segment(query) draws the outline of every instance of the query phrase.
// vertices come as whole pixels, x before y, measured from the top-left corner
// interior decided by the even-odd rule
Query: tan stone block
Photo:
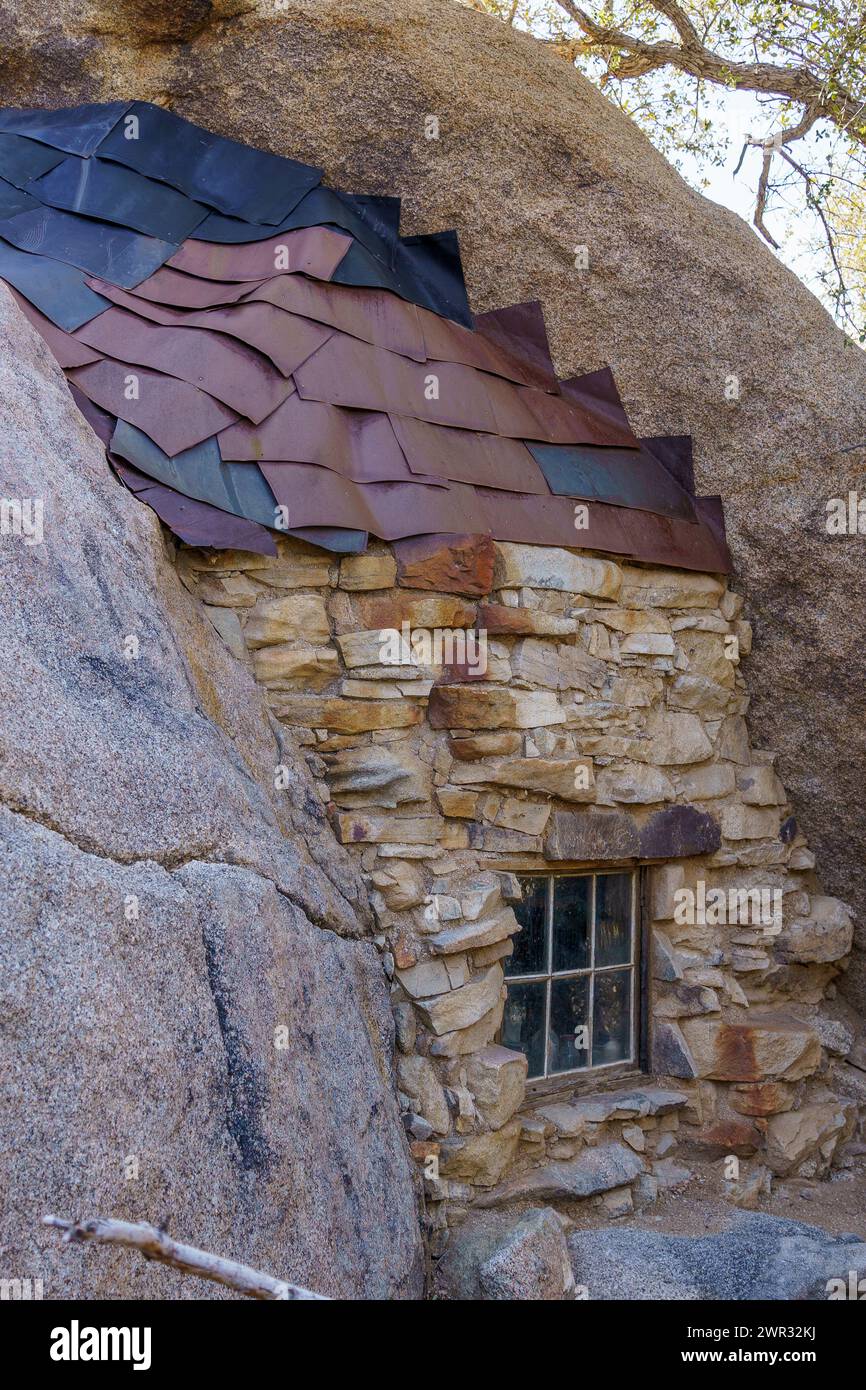
[[[494,817],[494,825],[532,835],[539,835],[543,833],[551,812],[550,804],[540,804],[509,797],[502,802]]]
[[[289,641],[305,641],[312,644],[324,642],[330,638],[330,627],[322,595],[288,594],[278,598],[260,600],[249,612],[244,628],[245,641],[252,648]]]
[[[350,591],[383,589],[392,587],[396,580],[397,567],[395,559],[389,554],[363,554],[343,557],[340,562],[339,575],[339,587]]]
[[[339,660],[336,651],[331,647],[302,646],[290,643],[280,643],[254,649],[253,654],[254,671],[257,679],[275,689],[322,690],[340,675]]]
[[[771,765],[753,765],[739,770],[737,774],[737,786],[742,799],[746,804],[756,806],[773,806],[784,805],[787,799],[783,786]]]
[[[656,710],[650,712],[644,729],[649,738],[646,745],[638,744],[632,755],[636,760],[663,766],[679,765],[704,761],[712,754],[712,747],[699,719],[692,713]]]
[[[507,755],[516,752],[521,746],[521,737],[518,733],[510,731],[480,733],[473,736],[448,738],[448,746],[454,757],[462,760],[469,761],[499,754]]]
[[[730,688],[717,684],[703,675],[682,674],[675,679],[668,693],[669,704],[674,708],[691,710],[708,720],[721,718],[730,711],[735,700],[734,693]]]
[[[777,808],[768,809],[733,803],[724,806],[721,811],[721,827],[723,836],[730,840],[771,839],[778,835],[780,824],[780,816]]]
[[[661,770],[645,764],[633,763],[618,767],[608,767],[600,769],[596,781],[597,800],[599,804],[652,804],[674,800],[675,792],[670,780]]]
[[[671,634],[671,623],[662,613],[626,608],[596,608],[587,611],[586,622],[600,623],[622,634]]]
[[[276,693],[272,696],[271,706],[277,716],[287,724],[310,728],[330,729],[338,733],[356,733],[378,729],[411,727],[423,721],[423,710],[416,705],[401,701],[367,701]]]
[[[793,1087],[783,1082],[765,1082],[751,1085],[740,1085],[732,1087],[728,1097],[731,1105],[738,1113],[750,1116],[762,1117],[790,1110],[794,1103],[795,1092]]]
[[[376,745],[366,745],[361,747],[324,753],[324,759],[332,798],[337,805],[348,807],[372,805],[394,808],[400,804],[427,800],[430,789],[430,770],[420,759],[406,749]]]
[[[714,799],[733,794],[736,786],[734,768],[728,763],[714,763],[703,766],[685,770],[677,774],[677,780],[680,796],[687,801]]]
[[[494,1187],[510,1166],[516,1154],[521,1132],[521,1121],[515,1117],[498,1129],[463,1140],[450,1140],[442,1143],[440,1154],[440,1171],[446,1178],[462,1180],[483,1187]]]
[[[678,645],[687,658],[689,674],[703,676],[717,685],[732,688],[735,680],[735,662],[726,656],[725,639],[723,635],[693,629],[678,632]]]
[[[608,598],[617,598],[622,581],[622,569],[613,562],[575,554],[560,548],[546,547],[502,542],[495,545],[495,585],[500,588],[527,586],[531,588],[550,589]]]
[[[329,586],[331,579],[331,561],[318,550],[307,553],[297,552],[288,553],[273,561],[267,566],[255,572],[256,581],[274,588],[312,588]]]
[[[363,843],[389,843],[435,845],[443,839],[445,823],[440,816],[424,816],[414,817],[362,815],[356,811],[336,816],[340,837],[342,844]]]
[[[419,594],[395,591],[386,595],[364,596],[354,599],[352,607],[357,620],[356,626],[370,629],[401,628],[405,621],[411,629],[467,629],[475,626],[476,605],[455,594]]]
[[[503,980],[502,968],[497,964],[488,968],[482,976],[459,989],[450,991],[437,998],[420,1002],[418,1007],[426,1023],[437,1036],[468,1028],[479,1021],[494,1008],[499,998]]]
[[[504,1010],[504,998],[500,997],[489,1013],[472,1026],[434,1038],[430,1048],[431,1056],[455,1057],[469,1054],[484,1046],[494,1038],[501,1027]]]
[[[820,1063],[821,1047],[819,1039],[803,1021],[781,1014],[769,1015],[751,1014],[746,1022],[726,1022],[713,1018],[682,1019],[680,1026],[695,1062],[698,1076],[721,1081],[757,1082],[772,1078],[798,1080],[814,1072]]]
[[[428,1123],[437,1134],[444,1135],[450,1131],[450,1115],[444,1090],[433,1066],[428,1059],[417,1055],[397,1057],[397,1079],[400,1090],[415,1103],[418,1112]]]
[[[204,603],[220,607],[248,608],[254,606],[261,593],[260,589],[244,575],[211,576],[205,574],[200,578],[195,591],[199,599]]]
[[[817,1158],[819,1171],[826,1171],[838,1144],[852,1132],[857,1109],[853,1104],[834,1100],[830,1102],[808,1105],[798,1110],[771,1116],[767,1123],[767,1163],[777,1175],[785,1175],[797,1169],[805,1160]]]
[[[464,922],[459,925],[445,929],[427,938],[428,945],[435,954],[439,955],[477,949],[494,944],[509,937],[518,931],[519,927],[512,909],[506,908],[494,918],[483,918],[473,922]]]
[[[410,863],[394,860],[377,868],[372,877],[373,884],[381,894],[387,908],[397,912],[422,904],[426,895],[423,877],[419,869]]]
[[[622,588],[619,598],[623,606],[643,608],[716,608],[724,591],[725,584],[709,575],[661,568],[642,568],[624,565],[622,569]]]
[[[474,819],[477,810],[478,794],[459,787],[441,787],[436,790],[436,798],[443,815],[452,817]]]
[[[565,722],[565,714],[551,691],[516,691],[480,689],[469,685],[445,686],[437,686],[431,693],[428,709],[428,719],[432,728],[471,729],[532,728]]]
[[[480,969],[513,954],[514,944],[513,939],[509,938],[502,941],[474,950],[472,954],[473,965],[476,969]]]
[[[672,636],[663,633],[647,632],[628,633],[620,639],[620,653],[626,655],[673,656],[675,652],[675,646]]]
[[[519,1108],[523,1101],[526,1087],[527,1060],[524,1054],[496,1045],[490,1045],[468,1056],[465,1066],[467,1086],[474,1096],[477,1109],[485,1123],[495,1129],[500,1129]]]
[[[452,781],[461,784],[506,786],[552,796],[564,801],[581,802],[592,801],[596,798],[592,761],[586,758],[548,759],[540,758],[518,758],[496,763],[479,763],[475,766],[455,766],[451,773]]]
[[[347,678],[341,682],[340,693],[343,698],[352,699],[400,699],[402,695],[400,687],[397,683],[383,680],[362,680]]]
[[[477,629],[487,631],[489,635],[566,636],[575,634],[580,626],[576,619],[563,617],[537,610],[499,604],[479,605],[477,617]]]
[[[396,970],[397,978],[410,997],[415,1000],[435,997],[450,990],[450,979],[444,962],[437,960],[428,960],[416,964],[408,968]]]

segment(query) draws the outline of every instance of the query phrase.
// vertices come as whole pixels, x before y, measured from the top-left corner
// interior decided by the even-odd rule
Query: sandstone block
[[[396,580],[397,566],[394,557],[389,554],[363,554],[343,557],[340,562],[339,577],[339,587],[350,591],[383,589],[392,587]]]
[[[680,1027],[696,1063],[698,1075],[715,1080],[743,1082],[759,1082],[769,1078],[796,1080],[814,1073],[822,1058],[820,1041],[806,1023],[782,1014],[768,1015],[752,1014],[743,1022],[730,1022],[709,1018],[684,1019]]]
[[[493,1129],[501,1128],[518,1109],[524,1100],[527,1066],[527,1059],[523,1054],[497,1045],[490,1045],[468,1056],[465,1066],[467,1084],[474,1096],[476,1105],[484,1121]]]
[[[298,646],[292,643],[278,643],[273,645],[263,646],[253,651],[253,661],[256,678],[271,688],[317,691],[323,689],[340,675],[340,666],[336,650],[331,647]]]
[[[428,1059],[417,1055],[397,1057],[397,1079],[400,1090],[413,1101],[418,1113],[428,1122],[434,1132],[444,1136],[450,1129],[450,1116],[444,1089],[433,1066]]]
[[[330,634],[330,626],[322,595],[288,594],[278,598],[261,600],[249,611],[244,628],[245,641],[251,649],[270,644],[291,641],[305,641],[312,644],[328,641]]]
[[[564,549],[502,542],[495,545],[495,587],[524,587],[558,590],[607,598],[617,598],[622,581],[622,569],[612,562],[574,554]]]
[[[531,728],[561,723],[565,721],[565,714],[551,691],[511,691],[499,689],[479,689],[467,686],[436,686],[431,693],[428,709],[428,718],[432,728],[488,729],[509,728]]]
[[[480,977],[469,984],[423,1003],[420,1008],[424,1020],[437,1036],[467,1028],[476,1023],[496,1005],[502,985],[503,975],[501,966],[497,964],[492,966]]]
[[[423,721],[423,711],[417,706],[400,701],[370,701],[275,693],[271,697],[271,707],[278,718],[290,725],[311,728],[325,728],[340,733],[357,733],[371,730],[410,727]]]

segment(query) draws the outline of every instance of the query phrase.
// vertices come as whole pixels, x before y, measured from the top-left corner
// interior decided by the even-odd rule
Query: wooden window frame
[[[628,873],[633,876],[633,917],[634,927],[633,960],[629,962],[633,971],[632,1021],[634,1044],[634,1058],[626,1061],[579,1069],[529,1080],[526,1087],[526,1099],[531,1100],[566,1091],[572,1095],[601,1090],[610,1082],[619,1083],[628,1078],[639,1078],[647,1074],[649,1058],[649,1022],[651,1014],[649,957],[649,865],[633,863],[512,863],[496,863],[497,870],[522,875],[549,878]],[[556,978],[560,976],[543,974],[535,976],[505,976],[505,983]],[[562,972],[562,979],[587,972]],[[501,1028],[496,1040],[501,1043]],[[554,909],[551,895],[551,916]]]

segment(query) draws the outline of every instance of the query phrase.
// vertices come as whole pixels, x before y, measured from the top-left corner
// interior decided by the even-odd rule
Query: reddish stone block
[[[397,582],[399,586],[474,596],[488,595],[493,585],[494,545],[490,535],[414,536],[394,543],[393,548],[398,567]]]

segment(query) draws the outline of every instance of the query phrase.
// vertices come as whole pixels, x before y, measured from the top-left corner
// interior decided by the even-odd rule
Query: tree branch
[[[112,1219],[92,1219],[81,1222],[74,1222],[47,1215],[42,1223],[64,1232],[63,1243],[111,1244],[140,1251],[146,1259],[161,1262],[181,1271],[213,1281],[258,1300],[325,1300],[323,1296],[278,1279],[232,1260],[224,1259],[209,1252],[174,1241],[166,1232],[146,1223],[135,1224]]]
[[[860,143],[866,144],[866,124],[863,120],[864,104],[843,88],[829,90],[822,79],[804,65],[788,66],[758,61],[746,62],[727,59],[715,53],[702,42],[690,19],[675,0],[649,0],[655,10],[672,24],[680,39],[679,43],[671,40],[645,41],[617,27],[600,24],[574,0],[556,0],[559,7],[579,26],[586,38],[575,50],[583,54],[601,50],[617,54],[620,60],[615,69],[617,76],[625,79],[641,76],[660,67],[670,65],[691,76],[727,87],[777,96],[815,110],[815,120],[825,116]]]

